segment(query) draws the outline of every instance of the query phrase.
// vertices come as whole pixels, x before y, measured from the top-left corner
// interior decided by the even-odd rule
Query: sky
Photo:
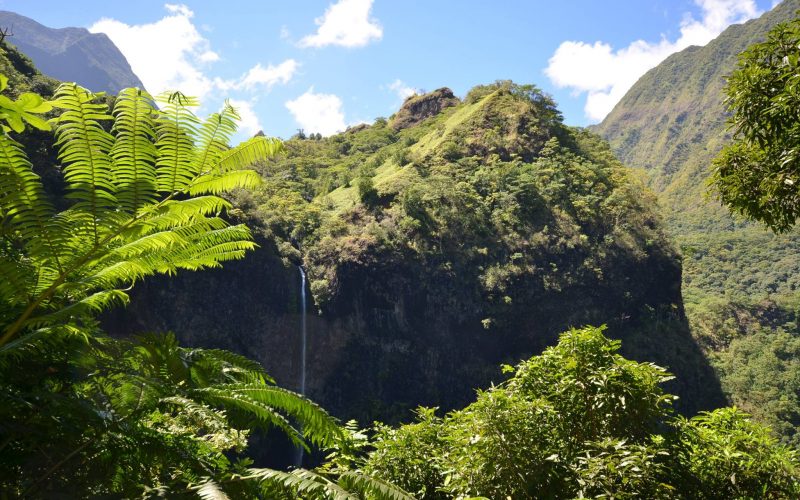
[[[219,109],[227,98],[241,114],[240,139],[262,130],[268,135],[287,138],[300,130],[327,136],[354,125],[394,114],[407,96],[447,86],[462,98],[473,86],[507,78],[519,83],[533,83],[556,99],[567,124],[583,126],[600,122],[638,78],[668,56],[690,45],[704,45],[731,24],[757,17],[778,2],[774,0],[463,0],[305,0],[301,1],[191,0],[158,1],[60,0],[0,0],[0,9],[14,11],[53,28],[76,26],[107,34],[120,49],[147,90],[154,94],[173,89],[201,98],[200,116]]]

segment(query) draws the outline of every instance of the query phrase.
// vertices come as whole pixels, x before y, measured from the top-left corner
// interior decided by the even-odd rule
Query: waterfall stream
[[[306,395],[306,368],[307,346],[307,338],[306,315],[307,311],[306,294],[306,274],[302,266],[298,265],[298,269],[300,274],[300,327],[301,341],[300,364],[300,376],[299,391],[301,395]],[[298,447],[295,464],[298,468],[302,466],[304,451],[302,447]]]
[[[301,319],[301,358],[300,393],[304,396],[306,393],[306,366],[307,344],[306,311],[307,307],[306,302],[306,275],[302,266],[298,266],[301,279],[300,293]]]

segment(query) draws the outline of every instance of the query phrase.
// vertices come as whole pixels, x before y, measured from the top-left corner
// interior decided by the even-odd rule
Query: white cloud
[[[268,90],[277,84],[285,84],[289,82],[296,72],[300,65],[295,59],[288,59],[276,66],[270,64],[265,68],[260,63],[255,65],[237,80],[226,80],[219,78],[214,78],[214,86],[222,90],[254,90],[260,87],[264,87]]]
[[[202,98],[210,92],[213,85],[211,79],[205,75],[202,69],[204,65],[219,59],[219,55],[212,51],[208,41],[200,33],[192,21],[193,13],[185,4],[165,4],[168,15],[155,22],[138,25],[131,25],[109,18],[103,18],[93,24],[88,30],[94,33],[101,32],[107,34],[126,57],[132,69],[151,93],[157,94],[166,90],[180,90],[186,94]]]
[[[346,129],[345,117],[342,108],[342,100],[333,94],[314,93],[313,87],[306,92],[293,100],[287,101],[285,105],[301,128],[308,133],[320,133],[327,136]]]
[[[371,19],[370,16],[373,0],[339,0],[338,2],[328,7],[322,17],[314,20],[318,27],[316,33],[306,36],[300,40],[299,45],[303,47],[322,47],[330,45],[336,45],[346,47],[363,47],[373,40],[381,40],[383,33],[382,28],[376,19]]]
[[[399,98],[404,100],[411,96],[419,93],[418,89],[416,89],[407,85],[400,79],[397,79],[386,87],[389,89],[389,90],[395,92]]]
[[[269,88],[278,83],[285,84],[289,82],[296,71],[299,65],[294,59],[289,59],[276,66],[269,65],[265,68],[258,64],[249,70],[243,78],[241,83],[244,87],[249,89],[259,85],[263,85]]]
[[[731,24],[743,22],[760,14],[753,0],[694,0],[702,11],[701,20],[696,20],[687,13],[680,27],[680,36],[674,42],[663,38],[657,43],[638,40],[624,48],[616,50],[607,43],[598,41],[593,44],[577,41],[566,41],[561,44],[550,59],[545,72],[551,81],[559,87],[571,89],[579,94],[586,94],[585,114],[591,121],[601,121],[637,80],[648,70],[654,67],[671,54],[692,45],[705,45]]]
[[[239,122],[239,130],[251,136],[264,129],[253,109],[254,102],[234,99],[230,99],[229,103],[235,108],[241,119]]]

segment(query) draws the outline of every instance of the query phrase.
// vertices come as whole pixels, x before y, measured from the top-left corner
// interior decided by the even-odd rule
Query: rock
[[[391,126],[396,130],[404,129],[415,125],[439,113],[445,108],[457,105],[461,102],[453,93],[451,89],[444,87],[422,95],[414,95],[407,98],[400,109],[391,121]]]

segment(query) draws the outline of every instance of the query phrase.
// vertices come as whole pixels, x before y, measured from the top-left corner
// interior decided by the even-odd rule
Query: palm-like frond
[[[414,497],[398,487],[388,482],[373,476],[368,475],[355,471],[345,471],[339,477],[339,484],[348,490],[358,492],[364,495],[364,497],[376,500],[414,500]]]
[[[230,138],[237,129],[237,122],[240,118],[233,107],[226,102],[222,111],[209,116],[198,130],[198,144],[195,159],[195,168],[198,173],[209,172],[217,166],[220,157],[224,151],[228,150]]]
[[[217,164],[218,171],[225,172],[240,168],[241,165],[250,165],[274,156],[284,151],[284,144],[278,139],[261,136],[256,136],[244,142],[220,155]]]
[[[250,469],[247,479],[260,481],[265,489],[271,486],[276,486],[288,489],[307,498],[316,499],[349,500],[361,500],[357,494],[348,491],[324,476],[315,472],[300,468],[286,472],[263,468],[261,469]]]
[[[288,420],[277,412],[278,410],[290,417],[302,427],[302,435],[310,439],[312,443],[322,446],[330,446],[339,441],[343,435],[337,421],[315,403],[296,393],[276,386],[248,383],[244,384],[228,384],[199,389],[194,393],[199,397],[211,401],[224,402],[228,408],[240,408],[252,413],[265,423],[278,426],[290,434],[297,443],[302,443],[301,434],[292,427],[286,428]]]
[[[209,479],[202,483],[197,490],[197,495],[204,500],[227,500],[230,498],[221,488],[217,483]]]
[[[199,121],[189,108],[199,104],[195,99],[185,96],[179,92],[161,94],[157,100],[163,104],[163,110],[157,121],[157,128],[158,139],[155,145],[158,150],[158,158],[156,163],[158,191],[168,193],[179,192],[194,179],[199,172],[195,159],[196,152],[195,143]]]
[[[287,489],[304,498],[326,500],[414,500],[414,497],[398,487],[377,478],[353,471],[347,471],[329,478],[328,474],[320,473],[300,468],[286,472],[263,468],[258,469],[250,469],[244,479],[259,481],[265,494],[269,494],[271,488]]]

